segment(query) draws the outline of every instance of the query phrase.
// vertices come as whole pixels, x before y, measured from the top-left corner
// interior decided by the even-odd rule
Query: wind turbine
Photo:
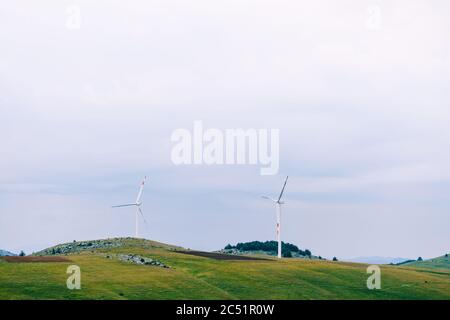
[[[137,208],[135,215],[135,237],[138,238],[139,228],[139,214],[141,214],[142,218],[143,219],[145,223],[147,223],[141,209],[142,202],[141,199],[144,187],[147,177],[145,176],[142,182],[141,182],[139,191],[135,203],[112,206],[113,208],[124,207],[132,206],[136,206]]]
[[[274,202],[276,207],[276,214],[277,220],[276,229],[278,245],[278,258],[281,258],[281,205],[285,203],[281,201],[281,199],[283,194],[287,183],[288,177],[289,176],[287,176],[280,194],[277,200],[270,198],[266,196],[262,196],[262,198],[270,200]]]

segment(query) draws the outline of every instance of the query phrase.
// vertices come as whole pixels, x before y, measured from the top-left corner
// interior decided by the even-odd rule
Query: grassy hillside
[[[87,246],[72,245],[71,251],[59,256],[63,258],[61,262],[35,262],[40,257],[32,257],[34,262],[20,263],[7,261],[0,259],[0,299],[450,299],[450,271],[421,269],[406,267],[382,266],[382,290],[368,290],[366,286],[366,265],[361,264],[299,259],[286,259],[279,261],[275,259],[239,261],[219,260],[182,253],[181,248],[144,240],[128,239],[108,239],[107,241],[115,244],[103,247],[99,244]],[[74,264],[81,268],[81,281],[82,289],[71,291],[66,288],[67,267]],[[121,261],[117,257],[132,254],[163,262],[168,268],[150,265],[142,265]],[[45,251],[38,254],[49,253]]]
[[[406,266],[418,268],[439,269],[445,269],[450,270],[450,257],[445,255],[435,258],[421,261],[417,261],[409,262],[402,264],[402,266]]]

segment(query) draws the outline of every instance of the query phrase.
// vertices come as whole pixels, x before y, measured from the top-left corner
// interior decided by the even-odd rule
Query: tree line
[[[241,251],[261,251],[275,253],[278,251],[278,241],[267,241],[263,242],[259,241],[251,241],[253,242],[238,243],[234,246],[228,244],[225,248],[225,250],[229,250],[234,249]],[[283,257],[292,257],[292,252],[302,256],[309,256],[313,255],[309,249],[303,250],[299,249],[296,245],[288,243],[282,242],[281,248]]]

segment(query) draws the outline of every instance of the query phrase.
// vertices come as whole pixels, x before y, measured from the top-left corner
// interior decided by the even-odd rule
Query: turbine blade
[[[284,184],[278,199],[277,202],[280,202],[281,199],[283,194],[288,180],[288,176],[287,176]]]
[[[134,203],[132,204],[128,204],[118,205],[112,206],[112,208],[123,207],[131,206],[135,206],[138,204]]]
[[[144,222],[147,224],[147,222],[140,207],[138,205],[137,209],[138,207],[138,210],[140,213],[142,217]]]
[[[146,175],[141,183],[138,195],[136,201],[136,203],[139,203],[143,192],[143,187],[144,189],[145,182],[147,178]]]
[[[275,202],[277,201],[271,198],[266,196],[262,196],[261,198]]]

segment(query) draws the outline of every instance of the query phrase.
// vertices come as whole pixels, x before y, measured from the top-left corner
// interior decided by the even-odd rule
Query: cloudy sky
[[[134,210],[109,208],[114,204],[133,201],[142,176],[150,176],[143,198],[148,223],[141,232],[147,238],[197,249],[216,250],[229,243],[275,239],[275,214],[273,206],[261,199],[261,195],[277,196],[285,175],[290,176],[283,213],[283,239],[325,257],[348,258],[358,256],[434,257],[449,251],[450,235],[450,7],[449,1],[390,0],[296,1],[210,1],[45,0],[4,2],[0,10],[0,249],[29,252],[65,241],[134,235]],[[280,173],[273,176],[261,176],[258,165],[224,166],[175,166],[171,160],[171,133],[178,128],[192,129],[194,120],[201,120],[206,128],[245,128],[280,129]]]

